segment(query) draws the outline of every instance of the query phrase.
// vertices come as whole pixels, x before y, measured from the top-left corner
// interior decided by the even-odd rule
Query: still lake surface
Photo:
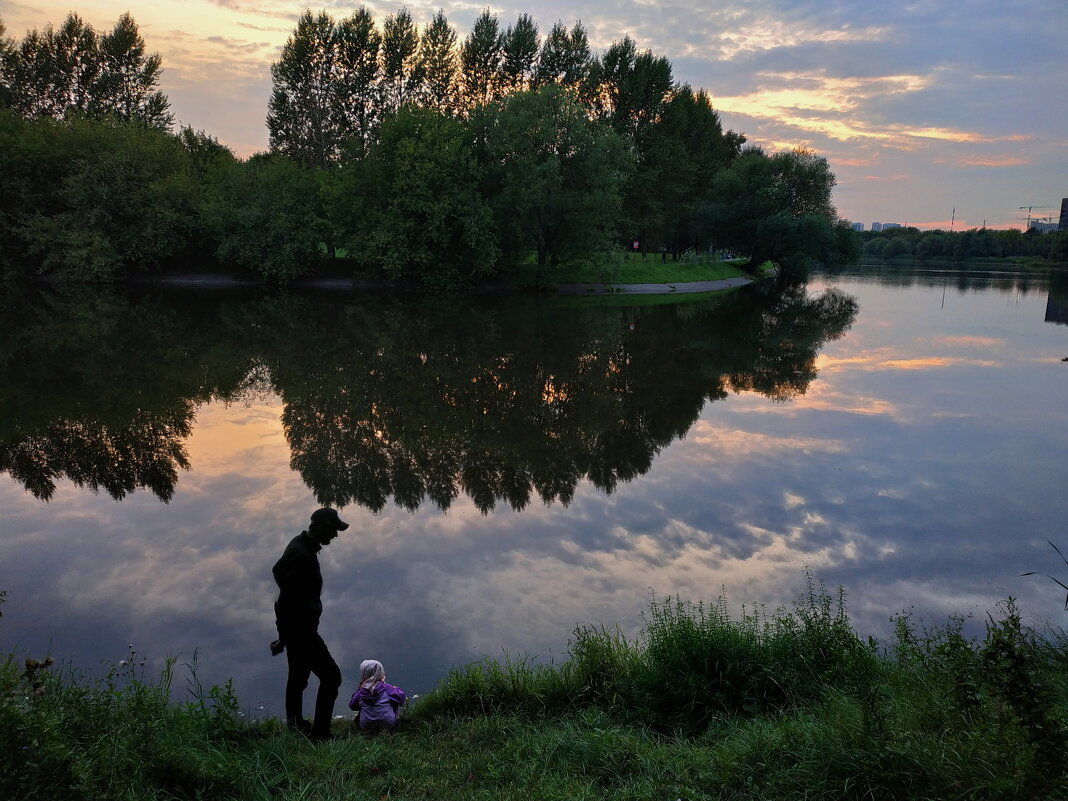
[[[0,297],[0,589],[9,592],[0,623],[0,649],[57,656],[92,674],[125,657],[131,642],[153,677],[167,655],[188,663],[197,648],[201,682],[231,678],[249,715],[280,714],[285,664],[266,650],[273,633],[271,565],[317,505],[335,505],[353,526],[320,554],[325,583],[322,631],[345,674],[344,696],[363,658],[383,660],[392,682],[423,693],[451,666],[505,653],[560,660],[576,623],[599,623],[635,632],[650,595],[778,606],[804,593],[806,568],[832,588],[843,584],[851,617],[861,635],[886,636],[891,615],[906,608],[934,624],[957,612],[981,621],[1007,594],[1018,598],[1030,622],[1064,624],[1063,594],[1048,578],[1019,576],[1028,570],[1068,574],[1046,539],[1068,546],[1068,328],[1068,289],[1062,277],[1012,272],[867,267],[782,293],[751,287],[718,299],[633,307],[627,299],[436,298],[200,290],[4,289]]]

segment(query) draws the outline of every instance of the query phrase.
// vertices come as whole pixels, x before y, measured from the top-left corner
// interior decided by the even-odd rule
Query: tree
[[[341,144],[347,133],[336,110],[334,84],[336,55],[334,21],[324,11],[313,17],[309,10],[301,15],[296,28],[284,46],[280,58],[271,68],[274,87],[269,103],[267,122],[271,150],[294,159],[298,164],[326,167],[337,162]]]
[[[487,9],[477,18],[470,34],[464,41],[460,53],[460,62],[463,85],[463,104],[468,112],[499,97],[502,91],[502,67],[504,55],[504,37],[499,28],[497,17]]]
[[[514,254],[536,251],[539,265],[569,254],[588,254],[608,247],[620,213],[620,194],[630,161],[623,141],[608,128],[589,120],[583,107],[559,86],[549,85],[536,92],[520,92],[507,99],[500,110],[486,110],[477,127],[485,128],[486,165],[490,165],[486,193],[494,208],[504,249]]]
[[[832,260],[840,257],[842,240],[837,233],[837,215],[831,203],[831,192],[836,180],[825,159],[809,150],[799,149],[768,156],[759,149],[753,148],[743,152],[728,168],[714,176],[708,200],[702,205],[700,225],[718,246],[732,248],[749,255],[751,268],[767,260],[783,260],[784,269],[804,271],[808,260]]]
[[[11,76],[12,107],[26,118],[50,117],[59,120],[72,113],[88,113],[92,104],[92,90],[100,75],[100,56],[96,32],[79,17],[71,12],[57,32],[49,24],[42,35],[35,30],[29,32],[15,50],[12,61]]]
[[[498,254],[492,231],[491,213],[478,193],[479,170],[461,122],[434,110],[406,106],[382,124],[379,140],[362,160],[347,165],[339,176],[338,200],[344,207],[334,215],[341,221],[347,248],[365,263],[380,265],[390,279],[416,281],[427,286],[451,287],[491,274]]]
[[[534,78],[534,89],[550,83],[554,83],[576,91],[588,78],[591,60],[591,55],[586,30],[578,21],[569,32],[562,22],[558,21],[545,39],[539,55]]]
[[[117,115],[123,122],[138,122],[153,128],[168,129],[174,121],[169,111],[169,102],[164,94],[156,89],[162,72],[160,54],[146,55],[146,46],[131,15],[127,13],[122,15],[111,32],[100,38],[101,72],[94,90],[94,102],[100,111]]]
[[[6,26],[0,18],[0,109],[10,108],[12,100],[12,76],[11,72],[14,64],[15,46],[14,42],[6,36]]]
[[[736,157],[744,137],[729,132],[725,135],[718,117],[705,91],[696,92],[686,83],[674,90],[659,116],[646,130],[637,150],[639,164],[628,186],[625,203],[627,232],[640,236],[647,246],[668,248],[677,253],[687,248],[700,249],[706,244],[696,225],[696,211],[713,176]]]
[[[375,28],[373,16],[362,6],[357,12],[337,25],[335,33],[336,49],[335,72],[331,85],[335,112],[340,118],[337,122],[344,140],[354,139],[364,151],[370,144],[380,116],[379,56],[381,47],[381,37]]]
[[[382,88],[383,111],[394,111],[417,97],[422,83],[422,69],[418,59],[419,41],[418,32],[410,14],[405,8],[394,15],[387,16],[383,27],[381,84]]]
[[[48,26],[43,34],[31,30],[18,46],[11,46],[3,58],[6,102],[19,113],[30,118],[49,117],[59,119],[71,116],[113,116],[124,122],[134,122],[162,130],[168,129],[173,122],[167,97],[157,89],[162,70],[159,54],[147,55],[145,43],[133,18],[127,13],[120,18],[111,32],[101,36],[75,14],[70,14],[58,31]]]
[[[592,111],[595,116],[606,121],[619,133],[640,144],[648,128],[656,122],[663,110],[673,86],[671,65],[665,57],[654,57],[650,51],[638,52],[635,42],[628,36],[621,41],[613,43],[595,65],[597,83],[592,100]]]
[[[216,243],[216,256],[221,262],[236,265],[275,281],[285,281],[305,274],[320,257],[325,228],[325,223],[317,171],[299,165],[288,157],[271,154],[255,155],[244,163],[236,163],[218,173],[203,208],[206,226],[213,232]]]
[[[47,125],[39,142],[45,149],[40,153],[27,155],[49,164],[50,180],[39,192],[29,194],[38,205],[19,214],[18,228],[38,272],[85,280],[107,280],[132,269],[150,270],[157,267],[184,249],[192,213],[186,156],[175,136],[136,124],[122,124],[115,121],[70,120],[66,124],[34,123],[30,125]]]
[[[537,26],[529,15],[521,14],[514,25],[509,26],[504,35],[503,44],[502,82],[504,91],[510,93],[528,89],[532,85],[534,77],[534,68],[539,54],[539,35]]]
[[[420,40],[418,61],[420,72],[423,78],[423,92],[422,102],[426,107],[445,113],[454,113],[457,108],[457,65],[455,48],[457,37],[456,32],[449,24],[443,12],[439,10],[424,31]]]

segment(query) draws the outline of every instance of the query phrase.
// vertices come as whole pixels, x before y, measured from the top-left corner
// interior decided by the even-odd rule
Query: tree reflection
[[[803,394],[816,374],[815,360],[821,346],[850,327],[857,311],[856,301],[835,289],[813,298],[800,286],[771,294],[747,293],[693,305],[588,309],[526,303],[466,305],[388,301],[358,302],[325,318],[312,307],[276,309],[281,316],[265,326],[281,336],[269,350],[277,361],[269,363],[284,404],[283,421],[295,468],[323,504],[344,506],[355,502],[377,511],[390,500],[413,511],[428,499],[445,511],[462,492],[484,513],[501,501],[520,511],[536,497],[545,503],[570,502],[580,481],[587,480],[606,493],[648,471],[660,450],[692,427],[706,401],[724,397],[731,391],[754,391],[782,401]],[[284,320],[302,318],[311,333],[297,341],[286,336]]]
[[[190,467],[184,441],[191,433],[196,406],[213,397],[231,397],[244,388],[240,378],[249,372],[236,351],[215,348],[211,343],[217,332],[197,311],[198,305],[148,297],[133,298],[113,290],[61,287],[42,292],[11,288],[2,297],[0,362],[0,471],[6,471],[37,498],[50,501],[61,478],[96,492],[102,489],[117,500],[139,489],[148,489],[165,503],[173,497],[180,471]]]
[[[0,364],[7,380],[0,394],[0,466],[40,499],[51,498],[59,478],[120,498],[143,487],[165,501],[173,497],[180,470],[190,467],[184,445],[200,403],[266,391],[279,394],[292,465],[323,505],[360,504],[377,511],[391,501],[412,511],[428,501],[445,511],[463,494],[485,513],[501,502],[521,511],[535,500],[568,504],[583,480],[606,492],[647,472],[662,449],[691,429],[705,403],[747,390],[785,401],[804,393],[816,374],[815,361],[822,344],[846,331],[857,314],[856,301],[834,289],[816,297],[797,286],[773,292],[746,291],[712,301],[641,307],[591,305],[589,300],[423,298],[334,294],[134,298],[116,293],[49,293],[9,301]]]

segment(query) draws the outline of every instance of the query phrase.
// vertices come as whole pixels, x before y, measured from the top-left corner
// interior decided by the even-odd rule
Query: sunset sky
[[[1030,205],[1032,219],[1058,215],[1061,198],[1068,196],[1068,1],[1056,0],[934,0],[900,3],[848,2],[844,0],[728,0],[596,0],[583,4],[538,0],[528,4],[490,5],[504,28],[521,13],[531,14],[543,34],[559,19],[569,25],[581,18],[596,53],[628,33],[639,45],[671,60],[676,79],[707,89],[725,125],[770,150],[805,145],[826,156],[838,178],[835,200],[840,216],[869,225],[875,221],[948,228],[955,208],[954,228],[1024,226]],[[0,15],[9,36],[20,38],[30,29],[59,24],[72,9],[99,30],[108,30],[125,10],[133,13],[150,50],[162,54],[164,69],[162,84],[178,121],[213,134],[243,157],[267,148],[266,109],[271,87],[270,68],[305,5],[277,0],[144,0],[135,4],[85,0],[72,5],[43,0],[0,0]],[[406,5],[421,26],[440,6],[462,39],[485,5],[448,0],[444,2],[365,3],[379,21]],[[337,19],[350,15],[360,4],[336,3],[324,7]]]

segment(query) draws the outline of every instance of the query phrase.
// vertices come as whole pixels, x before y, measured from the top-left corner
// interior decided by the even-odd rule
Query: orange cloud
[[[1023,166],[1031,163],[1031,160],[1018,157],[1005,156],[1003,157],[988,157],[964,158],[958,159],[956,163],[962,166],[1003,167]]]
[[[934,344],[953,346],[982,347],[991,347],[1004,344],[1004,340],[996,338],[980,336],[947,336],[945,337],[939,337],[932,340]]]

